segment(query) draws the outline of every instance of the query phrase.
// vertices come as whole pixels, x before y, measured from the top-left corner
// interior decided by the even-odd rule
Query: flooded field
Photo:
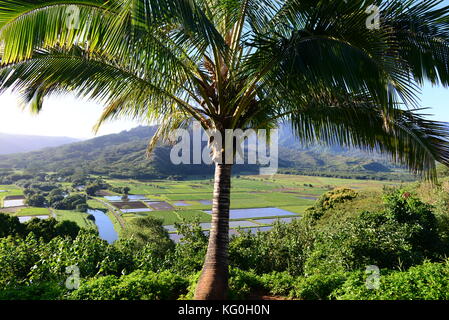
[[[138,201],[128,202],[120,201],[122,202],[111,202],[111,204],[122,212],[125,213],[132,213],[149,212],[153,210],[147,206],[142,202]]]
[[[270,219],[261,219],[253,220],[256,222],[262,224],[272,224],[278,221],[287,223],[291,222],[291,221],[296,218],[274,218]]]
[[[319,198],[316,196],[298,196],[298,198],[308,200],[316,200]]]
[[[38,215],[36,216],[22,216],[18,217],[19,221],[22,223],[26,222],[34,218],[43,219],[48,219],[49,217],[49,215]]]
[[[152,209],[148,208],[139,208],[137,209],[121,209],[120,211],[124,213],[136,213],[149,212],[153,211]]]
[[[25,200],[23,199],[19,199],[17,200],[4,200],[3,203],[3,207],[5,208],[20,207],[25,205]]]
[[[128,195],[127,198],[126,198],[122,196],[105,196],[104,199],[108,201],[114,202],[131,201],[148,200],[144,195]]]
[[[286,216],[290,215],[294,216],[298,214],[291,212],[286,210],[273,207],[269,208],[260,208],[238,209],[230,209],[230,219],[237,219],[254,218],[265,217]],[[211,209],[203,212],[211,214],[212,213]]]
[[[155,210],[162,210],[160,211],[167,210],[173,210],[174,208],[173,206],[166,202],[162,201],[160,202],[152,202],[148,203],[150,207],[154,209]]]
[[[177,201],[179,202],[175,202],[174,205],[177,206],[191,206],[193,205],[184,201]]]

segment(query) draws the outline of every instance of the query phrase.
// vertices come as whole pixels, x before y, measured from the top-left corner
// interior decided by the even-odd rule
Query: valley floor
[[[274,176],[237,176],[232,179],[231,212],[231,234],[235,234],[242,230],[254,232],[269,230],[277,220],[289,223],[293,219],[300,218],[302,213],[313,204],[318,197],[324,193],[337,187],[347,187],[356,190],[366,190],[379,191],[385,186],[398,186],[399,182],[344,179],[310,176],[288,175],[276,175]],[[212,179],[193,179],[182,181],[158,180],[144,182],[133,180],[105,180],[112,186],[118,188],[129,187],[129,200],[122,201],[122,195],[108,191],[102,191],[96,196],[87,201],[90,208],[107,211],[107,215],[111,220],[117,233],[121,232],[128,222],[139,217],[153,217],[162,220],[171,237],[175,241],[179,240],[174,224],[184,221],[198,220],[205,231],[210,228],[211,214],[210,216],[213,184]],[[36,208],[24,206],[7,208],[0,208],[0,211],[7,212],[18,217],[52,216],[61,221],[67,220],[76,222],[81,228],[95,228],[94,223],[87,219],[87,214],[80,212],[65,210],[50,210],[46,208]],[[24,194],[20,188],[9,185],[0,186],[0,207],[10,197]],[[62,183],[63,187],[70,188],[70,183]]]

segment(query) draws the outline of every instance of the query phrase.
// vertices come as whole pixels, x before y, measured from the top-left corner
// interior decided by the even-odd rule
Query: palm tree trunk
[[[230,194],[231,184],[231,171],[232,165],[228,164],[216,164],[215,171],[215,177],[212,212],[212,222],[207,252],[201,275],[195,291],[195,300],[222,300],[227,298],[228,288],[228,279],[229,275],[228,264],[229,222]]]

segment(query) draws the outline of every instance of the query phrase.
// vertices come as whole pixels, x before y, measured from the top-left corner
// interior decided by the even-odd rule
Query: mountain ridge
[[[140,126],[135,128],[117,133],[98,137],[65,145],[27,153],[0,155],[0,167],[6,168],[53,172],[68,170],[82,172],[115,178],[130,178],[143,179],[162,178],[170,176],[199,175],[209,175],[213,173],[213,166],[204,165],[173,165],[170,160],[171,147],[166,145],[159,145],[154,151],[150,158],[146,158],[146,149],[150,138],[155,132],[157,127]],[[372,177],[386,179],[400,168],[392,164],[383,156],[377,153],[368,153],[361,150],[352,150],[342,147],[328,147],[318,146],[306,147],[294,142],[293,134],[285,127],[280,131],[279,160],[280,173],[289,173],[366,178]],[[258,166],[252,165],[235,165],[233,171],[237,174],[258,172]]]
[[[46,136],[17,134],[5,133],[0,133],[0,155],[22,153],[41,150],[41,149],[49,147],[57,147],[63,145],[83,141],[80,139],[70,137],[60,136]]]

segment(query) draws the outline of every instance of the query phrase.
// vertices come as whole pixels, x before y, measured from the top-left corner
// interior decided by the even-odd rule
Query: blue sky
[[[441,121],[449,122],[449,89],[441,88],[437,87],[433,87],[429,84],[424,86],[421,97],[421,103],[423,107],[432,108],[427,112],[434,114],[430,118]],[[449,5],[449,0],[444,0],[441,5]]]
[[[428,83],[423,89],[421,96],[421,105],[430,109],[423,112],[427,114],[433,114],[429,118],[436,120],[442,121],[449,122],[449,88],[433,87]]]
[[[0,132],[7,133],[54,136],[67,136],[79,138],[90,138],[94,136],[92,129],[100,115],[102,110],[102,106],[91,102],[79,100],[71,96],[52,97],[47,99],[42,112],[38,115],[32,115],[28,112],[22,110],[18,104],[17,97],[9,93],[5,93],[0,96]],[[424,113],[431,114],[430,118],[436,120],[449,122],[449,89],[438,87],[433,87],[429,84],[425,84],[420,97],[422,106],[430,109]],[[101,129],[98,135],[116,133],[124,130],[128,130],[143,123],[127,120],[121,120],[106,124]],[[443,3],[449,5],[449,0],[445,0]]]

